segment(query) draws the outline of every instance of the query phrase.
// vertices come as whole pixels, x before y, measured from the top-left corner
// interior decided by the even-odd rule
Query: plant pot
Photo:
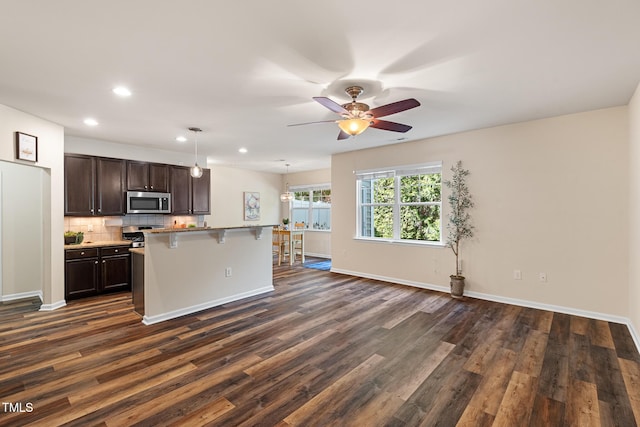
[[[65,245],[74,244],[76,243],[76,236],[66,236],[64,237],[65,241]]]
[[[451,296],[454,298],[462,298],[464,293],[465,280],[465,276],[455,275],[451,275],[450,278]]]

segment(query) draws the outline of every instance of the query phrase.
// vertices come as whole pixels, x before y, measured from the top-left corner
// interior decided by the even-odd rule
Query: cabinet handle
[[[117,253],[119,252],[118,249],[115,249],[114,252]]]
[[[91,211],[89,212],[94,213],[94,209],[93,208],[89,210]]]
[[[103,260],[102,262],[103,264],[106,263],[106,260]]]
[[[81,255],[85,255],[85,252],[83,251],[82,250]]]
[[[153,191],[154,187],[153,186],[150,187]]]
[[[98,210],[99,214],[101,211],[100,207]]]
[[[93,263],[97,265],[98,263],[98,261],[96,261]]]
[[[149,186],[145,185],[144,188],[147,189],[148,187]]]

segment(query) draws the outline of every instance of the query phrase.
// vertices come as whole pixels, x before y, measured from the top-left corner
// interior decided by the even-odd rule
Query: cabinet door
[[[170,189],[172,200],[172,214],[191,214],[191,179],[189,167],[175,166],[170,166]]]
[[[67,261],[65,267],[65,295],[66,299],[71,299],[85,297],[98,294],[99,272],[99,265],[98,258],[90,258],[70,261]]]
[[[169,192],[168,177],[168,167],[167,165],[151,163],[149,166],[149,183],[151,191],[160,192]]]
[[[127,161],[127,189],[130,191],[149,191],[149,164],[145,162]]]
[[[122,291],[130,289],[130,255],[123,256],[103,257],[101,262],[102,266],[101,285],[101,291],[107,292],[114,291]]]
[[[125,161],[120,159],[96,158],[97,206],[97,215],[124,215],[125,207],[125,165]]]
[[[64,160],[64,214],[72,216],[89,216],[94,215],[95,209],[95,162],[94,157],[78,155],[65,155]]]
[[[203,175],[199,178],[192,178],[192,214],[199,215],[210,214],[210,169],[203,169]]]

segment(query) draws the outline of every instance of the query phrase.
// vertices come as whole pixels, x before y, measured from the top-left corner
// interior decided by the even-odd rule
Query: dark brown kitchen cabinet
[[[168,173],[169,169],[167,165],[154,163],[131,161],[127,161],[127,189],[130,191],[144,191],[165,192],[169,192],[168,179]]]
[[[99,272],[99,260],[97,247],[90,249],[77,249],[65,251],[65,297],[67,300],[91,296],[98,294]]]
[[[92,248],[82,249],[66,249],[65,254],[65,299],[75,299],[110,292],[130,290],[131,277],[130,256],[127,246]]]
[[[172,213],[180,215],[201,215],[210,214],[210,179],[211,181],[210,169],[203,169],[203,176],[199,178],[194,178],[190,176],[190,167],[176,166],[170,166],[170,190],[172,197]]]
[[[203,169],[203,175],[199,178],[192,178],[192,215],[205,215],[210,214],[210,184],[211,180],[210,175],[210,169]]]
[[[103,292],[122,291],[130,289],[131,278],[130,255],[128,246],[121,246],[117,247],[107,247],[101,248],[101,289]]]
[[[124,189],[126,169],[124,160],[71,154],[67,154],[64,159],[65,167],[65,215],[70,216],[119,215],[124,215]]]

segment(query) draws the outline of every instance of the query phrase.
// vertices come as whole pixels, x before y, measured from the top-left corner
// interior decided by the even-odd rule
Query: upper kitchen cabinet
[[[203,175],[199,178],[192,178],[192,214],[197,215],[206,215],[210,214],[210,169],[203,169]]]
[[[162,164],[132,161],[127,161],[127,190],[132,191],[140,191],[169,192],[168,180],[169,176],[169,169],[167,165]]]
[[[200,178],[192,178],[190,174],[190,168],[182,166],[170,166],[170,190],[172,197],[172,213],[179,215],[201,215],[210,214],[210,169],[203,169],[203,176]]]
[[[124,160],[71,154],[65,154],[65,215],[72,216],[117,215],[124,215],[124,198],[126,169]]]

